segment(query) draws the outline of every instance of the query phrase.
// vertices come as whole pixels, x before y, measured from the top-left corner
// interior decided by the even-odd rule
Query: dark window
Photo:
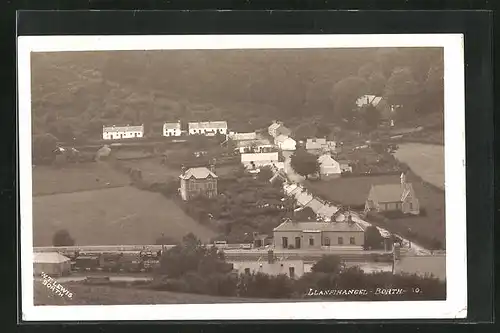
[[[283,248],[288,248],[288,238],[286,237],[282,237],[282,242]]]
[[[295,276],[295,272],[294,267],[289,267],[289,274],[290,278],[294,278]]]
[[[330,246],[330,239],[327,237],[325,237],[324,242],[325,247],[326,246]]]
[[[301,248],[301,238],[299,237],[295,237],[295,248],[297,249]]]
[[[351,245],[355,245],[355,237],[350,237],[350,243]]]
[[[250,268],[245,268],[245,274],[250,274]]]
[[[343,245],[343,237],[338,237],[338,243],[339,245]]]
[[[314,238],[310,238],[309,240],[309,244],[310,246],[314,246]]]
[[[409,204],[409,209],[412,210],[413,210],[413,204],[411,201]]]

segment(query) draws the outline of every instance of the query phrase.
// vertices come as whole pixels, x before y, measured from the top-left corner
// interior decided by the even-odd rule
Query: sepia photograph
[[[353,319],[465,318],[467,311],[463,36],[458,34],[406,35],[380,35],[44,36],[18,38],[20,203],[23,320]]]

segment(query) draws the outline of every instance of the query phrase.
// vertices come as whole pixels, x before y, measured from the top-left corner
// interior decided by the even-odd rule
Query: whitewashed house
[[[278,152],[272,152],[270,153],[247,153],[241,154],[241,162],[246,169],[255,169],[260,167],[277,165],[279,162],[279,157]]]
[[[179,120],[178,122],[172,123],[164,123],[163,128],[163,136],[181,136],[181,124]]]
[[[276,148],[271,144],[268,140],[264,139],[258,139],[260,140],[255,139],[257,140],[247,140],[237,141],[235,150],[236,150],[240,153],[258,153],[273,152],[271,151]]]
[[[284,135],[280,135],[275,138],[275,145],[280,149],[286,151],[292,151],[296,150],[296,141],[288,136]]]
[[[144,135],[144,125],[136,126],[132,126],[126,125],[128,126],[103,126],[103,132],[102,136],[104,140],[116,140],[132,138],[142,138]]]
[[[188,131],[189,135],[198,135],[215,136],[218,132],[219,134],[228,135],[228,126],[226,121],[212,121],[208,122],[188,122]]]
[[[332,176],[337,177],[341,175],[342,171],[340,164],[340,163],[335,160],[328,154],[324,154],[318,158],[318,161],[320,165],[320,174],[323,176]]]
[[[311,271],[312,264],[308,264],[301,260],[286,259],[281,257],[277,257],[271,249],[267,254],[263,254],[263,256],[257,260],[229,260],[227,261],[233,265],[233,270],[239,274],[255,274],[260,273],[274,276],[279,275],[286,275],[291,278],[300,278],[302,275]]]

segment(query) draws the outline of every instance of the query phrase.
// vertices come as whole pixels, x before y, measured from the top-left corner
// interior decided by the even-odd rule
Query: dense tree
[[[261,181],[269,181],[274,174],[270,167],[263,167],[261,168],[257,178]]]
[[[53,245],[57,247],[62,246],[71,246],[75,245],[75,241],[70,235],[68,231],[64,229],[61,229],[56,232],[53,236],[53,240],[52,241]]]
[[[294,219],[298,221],[304,221],[315,220],[316,216],[316,213],[310,207],[306,207],[300,210],[295,213],[295,217]]]
[[[342,263],[341,258],[335,255],[324,255],[323,257],[312,266],[311,271],[315,273],[329,273],[338,274],[342,269]]]
[[[55,151],[57,148],[57,138],[51,134],[47,133],[43,134],[33,135],[33,157],[34,163],[49,163],[54,161],[56,155]]]
[[[290,163],[295,172],[302,176],[306,177],[306,180],[310,174],[311,175],[318,173],[320,169],[319,163],[316,156],[308,152],[304,149],[297,149],[291,157]]]
[[[356,106],[355,101],[361,96],[367,93],[369,88],[368,83],[365,79],[358,77],[354,76],[350,76],[342,80],[335,84],[333,88],[333,92],[334,110],[336,115],[348,120],[352,118],[354,110]]]
[[[387,82],[385,90],[385,96],[389,101],[391,103],[405,106],[408,102],[412,103],[417,95],[420,91],[420,88],[417,82],[414,78],[411,69],[408,67],[397,67],[392,73]]]
[[[370,249],[383,249],[384,247],[384,239],[381,235],[377,227],[373,226],[368,226],[365,232],[365,240],[364,244],[365,248]]]
[[[380,122],[381,118],[381,113],[376,107],[371,104],[369,104],[364,106],[359,110],[360,114],[359,118],[361,127],[364,132],[369,132],[377,128]]]

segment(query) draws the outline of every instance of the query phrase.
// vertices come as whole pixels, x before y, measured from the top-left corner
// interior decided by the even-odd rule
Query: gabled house
[[[276,149],[275,148],[268,140],[264,139],[257,139],[253,140],[247,140],[237,141],[236,144],[236,150],[240,153],[256,153],[273,152],[271,151]]]
[[[296,148],[296,141],[288,136],[284,135],[280,135],[275,138],[275,145],[280,149],[286,151],[294,151]]]
[[[181,124],[179,120],[178,122],[172,123],[164,123],[163,128],[163,136],[181,136]]]
[[[332,176],[337,177],[341,175],[342,171],[340,164],[340,163],[333,159],[329,154],[326,154],[319,157],[318,161],[320,165],[320,174],[323,176]]]
[[[197,135],[216,136],[214,135],[219,134],[228,135],[228,126],[226,121],[211,121],[207,122],[188,122],[188,131],[189,135]]]
[[[289,136],[291,135],[291,130],[284,126],[282,122],[277,121],[273,121],[273,122],[268,128],[268,134],[275,138],[278,136],[282,135]]]
[[[230,132],[228,136],[229,138],[230,139],[234,141],[244,141],[257,140],[258,138],[257,134],[256,132],[240,133]]]
[[[144,135],[144,125],[136,126],[116,126],[103,126],[103,135],[102,133],[103,140],[115,140],[135,138],[142,138]]]
[[[203,196],[210,198],[217,196],[217,176],[214,171],[215,171],[211,165],[211,169],[204,167],[191,168],[187,170],[183,167],[180,177],[180,193],[183,200],[189,200],[199,196]]]
[[[407,183],[405,174],[401,173],[401,184],[395,184],[373,185],[370,190],[365,205],[365,211],[389,212],[390,211],[399,211],[406,214],[411,214],[418,215],[420,212],[419,200],[417,198],[411,183]]]

